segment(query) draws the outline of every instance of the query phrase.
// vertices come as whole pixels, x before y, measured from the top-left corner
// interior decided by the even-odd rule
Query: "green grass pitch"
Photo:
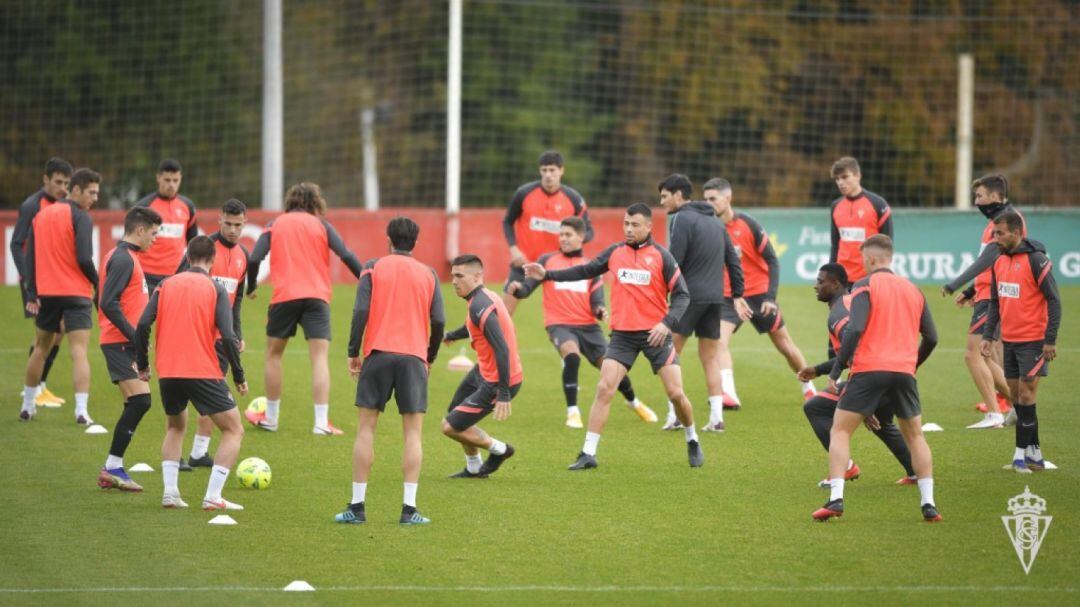
[[[0,308],[11,314],[2,326],[0,447],[0,604],[243,604],[645,604],[738,602],[755,604],[974,603],[1076,604],[1080,591],[1080,444],[1075,375],[1080,348],[1080,287],[1065,288],[1060,353],[1038,398],[1045,454],[1062,468],[1025,477],[1000,469],[1012,456],[1013,430],[977,431],[963,429],[978,418],[971,405],[978,399],[961,357],[969,315],[927,289],[941,336],[939,349],[919,374],[925,418],[946,428],[927,436],[934,452],[937,502],[946,521],[935,526],[921,523],[916,488],[893,485],[902,471],[879,441],[861,429],[852,444],[864,476],[847,489],[847,515],[823,525],[812,522],[809,514],[828,497],[815,483],[826,473],[826,457],[804,419],[796,381],[766,339],[746,327],[732,340],[743,410],[726,414],[727,433],[701,435],[707,463],[700,470],[687,467],[683,435],[642,423],[617,401],[599,447],[600,469],[583,473],[566,472],[581,446],[583,431],[566,429],[558,359],[541,326],[539,297],[524,303],[515,317],[526,377],[509,421],[486,420],[481,427],[518,448],[518,455],[487,481],[454,481],[445,477],[464,466],[460,448],[438,432],[439,421],[461,375],[445,368],[462,343],[444,349],[432,370],[418,506],[433,522],[423,528],[400,528],[400,426],[393,404],[380,425],[365,526],[334,525],[331,517],[350,499],[350,456],[356,421],[345,353],[352,289],[336,288],[333,309],[331,418],[346,436],[313,437],[307,350],[299,338],[287,350],[281,429],[275,434],[248,429],[240,457],[262,456],[273,468],[273,485],[264,491],[241,489],[233,476],[224,495],[246,506],[235,527],[214,527],[198,506],[208,476],[205,469],[181,475],[181,488],[192,509],[166,512],[159,505],[161,482],[158,473],[132,475],[148,488],[142,495],[105,492],[94,484],[111,435],[87,436],[73,423],[70,364],[65,346],[48,385],[70,404],[40,412],[31,424],[17,422],[18,396],[32,327],[18,312],[18,291],[0,290]],[[1053,521],[1030,574],[1025,576],[1002,523],[1008,500],[1027,486],[1045,499]],[[780,299],[791,333],[812,363],[824,356],[826,307],[816,302],[809,287],[785,286]],[[244,306],[250,398],[262,394],[262,337],[269,288]],[[118,392],[109,382],[94,332],[90,413],[111,431],[121,407]],[[159,467],[164,418],[154,385],[154,407],[139,429],[125,460]],[[683,357],[685,382],[700,424],[708,414],[703,379],[692,341]],[[661,387],[641,358],[631,374],[640,397],[662,415],[665,405]],[[463,322],[464,304],[445,286],[449,329]],[[583,367],[581,405],[587,412],[598,373]],[[306,580],[318,590],[305,596],[279,593],[291,580]]]

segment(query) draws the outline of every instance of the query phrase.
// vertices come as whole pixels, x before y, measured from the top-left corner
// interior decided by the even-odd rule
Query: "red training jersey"
[[[770,269],[765,257],[766,249],[770,246],[768,234],[762,226],[750,216],[743,213],[735,213],[732,221],[725,224],[726,229],[740,260],[744,276],[744,297],[766,294],[770,291]],[[725,269],[724,280],[724,297],[728,298],[732,297],[731,287]]]
[[[434,270],[409,255],[394,254],[371,261],[361,274],[361,281],[368,277],[370,281],[370,305],[363,346],[363,357],[367,357],[374,351],[394,353],[414,356],[426,362],[428,354],[432,308],[439,286]]]
[[[216,311],[218,292],[214,282],[208,275],[199,271],[185,271],[164,280],[156,291],[157,303],[157,329],[155,343],[157,376],[162,378],[209,379],[223,379],[224,375],[219,366],[215,345],[218,335],[216,320]]]
[[[248,256],[246,250],[238,243],[230,247],[223,243],[219,235],[214,241],[216,250],[215,259],[209,275],[214,281],[223,286],[229,297],[229,304],[233,305],[237,297],[242,295],[238,293],[243,287],[248,267]]]
[[[992,269],[992,280],[996,286],[997,300],[999,308],[1001,335],[1003,342],[1031,342],[1044,340],[1048,324],[1047,299],[1041,288],[1051,271],[1052,265],[1047,257],[1040,251],[1023,248],[1022,252],[1004,253],[997,259]]]
[[[498,383],[499,379],[494,349],[483,332],[488,322],[497,322],[509,350],[510,374],[509,387],[523,382],[523,368],[520,360],[515,328],[511,318],[500,296],[485,288],[481,287],[474,291],[469,302],[469,313],[466,318],[466,325],[473,348],[477,354],[480,375],[487,382]]]
[[[917,366],[921,322],[926,301],[922,293],[913,283],[888,271],[877,271],[856,284],[851,294],[852,299],[866,292],[870,299],[870,311],[864,332],[857,345],[852,361],[850,374],[876,371],[899,372],[914,375]]]
[[[279,216],[267,230],[271,233],[270,250],[270,279],[274,287],[271,304],[300,299],[319,299],[329,303],[332,293],[329,260],[330,252],[327,231],[321,219],[307,212],[290,212]]]
[[[860,246],[869,237],[882,232],[892,237],[891,210],[883,197],[863,189],[859,195],[853,198],[842,196],[834,201],[831,208],[832,238],[831,262],[839,263],[845,268],[850,282],[858,281],[867,275],[863,264]]]
[[[140,259],[144,272],[160,276],[171,276],[176,272],[183,259],[187,242],[197,234],[194,204],[187,198],[179,195],[167,200],[154,194],[139,201],[138,205],[151,208],[161,216],[162,223],[155,241],[147,250],[140,252]]]
[[[561,282],[547,281],[543,282],[543,308],[544,326],[563,325],[580,326],[596,324],[596,309],[604,305],[603,294],[603,281],[599,276],[592,279]],[[559,270],[589,263],[589,258],[583,256],[580,251],[568,256],[560,251],[541,256],[538,262],[548,270]]]
[[[975,302],[990,300],[990,288],[992,269],[988,269],[975,278],[974,284],[976,291],[974,299]],[[991,218],[988,222],[982,233],[980,244],[980,255],[985,247],[989,246],[995,243],[995,239],[993,233],[994,222]],[[1026,221],[1018,210],[1010,206],[1009,209],[1020,215],[1023,222],[1022,236],[1027,238]]]
[[[107,302],[105,297],[111,297],[109,276],[113,271],[131,274],[119,295],[119,304],[121,312],[131,327],[136,326],[148,302],[148,291],[143,270],[133,246],[116,246],[107,254],[103,261],[100,282],[104,285],[99,296],[98,309],[99,326],[101,330],[100,344],[127,343],[131,341],[108,317],[106,313]]]
[[[87,214],[70,201],[60,204],[51,204],[39,212],[33,220],[35,292],[39,296],[51,297],[66,296],[91,298],[93,294],[93,285],[78,264],[75,225],[78,215],[87,215],[85,221],[89,221]]]
[[[536,181],[521,187],[515,194],[504,218],[504,232],[511,244],[516,244],[528,260],[535,261],[544,253],[558,249],[558,236],[561,220],[570,216],[579,216],[585,218],[587,226],[586,242],[592,238],[592,228],[588,220],[586,203],[579,193],[567,186],[562,186],[553,193],[549,193]]]

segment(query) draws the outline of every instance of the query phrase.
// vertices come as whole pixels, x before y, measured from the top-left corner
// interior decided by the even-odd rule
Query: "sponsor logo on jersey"
[[[567,291],[579,293],[587,293],[589,288],[589,281],[585,280],[580,280],[576,281],[554,282],[553,284],[556,291]]]
[[[232,294],[236,292],[239,280],[230,277],[222,276],[212,276],[212,279],[219,284],[224,287],[227,293]]]
[[[1011,298],[1016,299],[1020,298],[1020,287],[1019,283],[998,282],[998,293],[999,297]]]
[[[531,217],[529,226],[530,230],[555,234],[559,233],[561,221],[553,220],[540,217]]]
[[[866,240],[866,232],[865,228],[857,227],[841,227],[839,230],[841,240],[849,242],[862,242]]]
[[[157,235],[160,238],[167,238],[178,239],[184,237],[185,224],[181,223],[162,223],[159,231]]]
[[[631,269],[620,269],[617,274],[617,278],[620,283],[635,285],[648,285],[651,281],[651,271],[647,270]]]

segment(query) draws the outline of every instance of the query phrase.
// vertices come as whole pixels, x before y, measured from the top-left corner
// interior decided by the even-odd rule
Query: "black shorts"
[[[497,385],[483,379],[476,365],[465,377],[457,389],[448,408],[448,412],[445,418],[451,427],[460,432],[472,427],[493,411],[496,400],[498,389]],[[510,386],[511,399],[517,395],[521,387],[521,383]]]
[[[148,296],[153,294],[153,293],[158,287],[162,281],[163,281],[170,276],[144,273],[144,277],[146,284]]]
[[[385,406],[393,394],[400,414],[417,413],[425,413],[427,409],[428,369],[424,361],[414,356],[388,352],[374,351],[363,362],[357,386],[355,404],[359,407],[381,411],[385,411]]]
[[[761,310],[763,302],[769,301],[764,293],[751,296],[746,296],[745,299],[753,314],[750,321],[759,334],[770,333],[774,332],[785,326],[779,307],[775,313],[764,314]],[[722,314],[722,320],[735,324],[737,331],[743,322],[738,316],[734,306],[734,298],[725,298],[724,306]]]
[[[319,299],[311,298],[305,298],[270,305],[268,312],[267,330],[267,336],[282,339],[290,338],[296,335],[297,325],[303,326],[305,339],[331,339],[330,308],[328,303]]]
[[[611,337],[605,357],[617,361],[629,371],[632,367],[639,353],[643,353],[650,363],[655,375],[664,366],[679,364],[679,358],[675,350],[672,339],[670,335],[661,346],[657,347],[650,346],[647,341],[649,331],[616,331],[611,332]]]
[[[1042,354],[1044,342],[1040,340],[1031,342],[1003,342],[1003,367],[1005,379],[1022,379],[1026,381],[1031,381],[1038,377],[1048,375],[1048,362],[1044,359]]]
[[[215,379],[161,378],[159,384],[162,402],[167,415],[173,416],[181,414],[185,409],[189,400],[200,415],[211,415],[224,412],[236,407],[235,402],[224,380]]]
[[[915,376],[905,373],[884,371],[872,371],[852,374],[841,394],[836,408],[857,413],[865,417],[873,415],[883,408],[901,419],[910,419],[921,414],[921,407]]]
[[[685,337],[695,334],[699,339],[720,339],[720,324],[724,303],[691,303],[676,326],[675,333]]]
[[[990,300],[982,300],[974,303],[972,316],[969,327],[969,335],[982,335],[986,323],[989,315]],[[994,340],[1000,340],[1000,322],[994,336]]]
[[[592,365],[599,365],[605,355],[608,344],[600,325],[553,325],[546,327],[549,338],[557,350],[562,344],[568,342],[576,342],[582,354]]]
[[[112,343],[100,345],[104,356],[111,381],[115,384],[124,381],[138,379],[138,374],[136,370],[136,359],[135,346],[129,343]]]
[[[93,306],[91,298],[66,296],[52,297],[39,297],[40,307],[34,324],[40,329],[54,333],[61,333],[61,319],[63,323],[63,331],[68,333],[79,330],[90,330],[93,326],[92,314]]]
[[[504,284],[503,292],[508,292],[509,285],[513,282],[523,282],[525,279],[524,272],[522,267],[517,267],[511,264],[509,268],[508,278]]]

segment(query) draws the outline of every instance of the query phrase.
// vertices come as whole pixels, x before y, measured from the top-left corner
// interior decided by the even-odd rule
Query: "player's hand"
[[[943,285],[941,288],[941,297],[945,297],[952,294],[954,292],[949,289],[947,285]]]
[[[349,374],[355,382],[358,378],[362,367],[362,359],[359,357],[348,357],[348,366]]]
[[[775,302],[771,301],[762,302],[761,311],[763,315],[767,316],[775,314],[779,310],[778,306]]]
[[[138,377],[141,381],[145,382],[149,382],[151,378],[151,373],[149,368],[137,370]]]
[[[602,306],[597,308],[595,314],[597,319],[606,322],[608,321],[609,315],[608,310]]]
[[[955,295],[954,300],[956,306],[962,308],[972,304],[969,298],[965,296],[964,292],[960,292]]]
[[[815,368],[816,367],[808,366],[800,370],[797,374],[799,381],[803,382],[807,382],[812,380],[819,376]]]
[[[837,380],[830,376],[828,380],[827,388],[826,389],[830,392],[834,394],[838,394],[839,392],[837,384]]]
[[[248,383],[246,381],[236,384],[237,390],[242,397],[247,394],[249,390]]]
[[[744,298],[736,298],[734,302],[736,312],[740,319],[744,321],[749,321],[753,316],[753,312],[749,305]]]
[[[517,281],[512,281],[507,287],[507,292],[512,295],[515,295],[517,291],[521,289],[522,287],[521,283]]]
[[[864,419],[864,424],[869,431],[875,432],[881,429],[881,425],[879,420],[877,419],[875,415],[870,415]]]
[[[515,245],[510,247],[509,251],[511,259],[511,265],[514,267],[523,267],[528,261],[519,248]]]
[[[247,298],[252,300],[256,299],[257,295],[257,288],[256,288],[247,293],[246,296]]]
[[[980,351],[981,355],[985,358],[990,358],[993,352],[992,345],[993,342],[984,338],[980,344]]]
[[[1053,361],[1056,357],[1056,345],[1044,344],[1042,354],[1043,358],[1047,361]]]
[[[506,420],[511,414],[511,401],[497,401],[495,404],[493,416],[495,420],[500,421]]]
[[[671,329],[662,322],[658,322],[648,333],[647,342],[651,347],[658,347],[664,344],[667,338],[671,336]]]
[[[244,352],[246,348],[246,344],[244,340],[240,339],[237,344],[237,348],[239,353],[243,353]]]
[[[26,310],[29,314],[33,315],[37,315],[40,309],[40,301],[36,299],[31,301],[26,304]]]
[[[525,263],[522,268],[526,278],[537,280],[543,280],[547,273],[545,268],[541,264],[535,263]]]

